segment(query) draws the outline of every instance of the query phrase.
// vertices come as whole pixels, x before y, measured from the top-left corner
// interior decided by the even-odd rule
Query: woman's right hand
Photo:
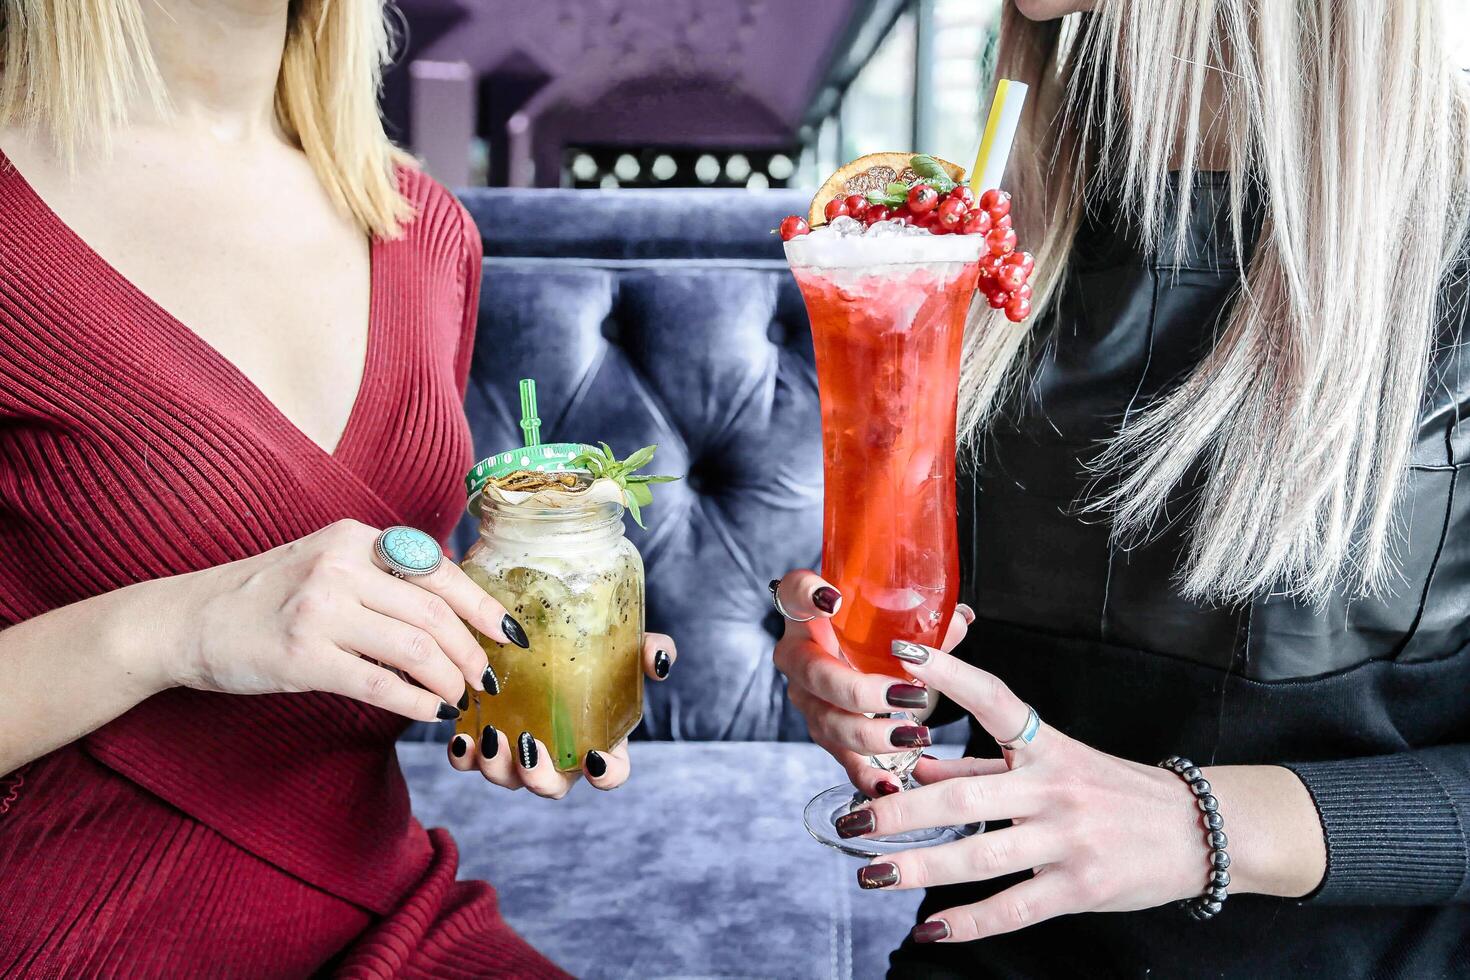
[[[481,590],[448,557],[430,574],[400,580],[378,565],[373,551],[378,530],[346,519],[286,545],[243,560],[156,583],[184,589],[168,616],[153,626],[167,632],[155,647],[163,685],[238,694],[320,691],[340,694],[419,721],[454,718],[467,684],[481,691],[488,659],[465,622],[497,642],[512,642],[508,632],[523,640],[524,634],[502,605]]]
[[[885,755],[928,744],[928,729],[900,719],[871,718],[866,715],[908,710],[922,720],[934,709],[934,695],[907,679],[857,671],[842,657],[831,620],[843,599],[838,591],[814,572],[801,570],[786,574],[777,587],[782,607],[795,619],[815,617],[804,623],[787,618],[784,633],[774,649],[774,664],[787,678],[788,697],[806,720],[810,736],[842,765],[854,786],[870,798],[891,794],[899,789],[892,776],[868,762],[870,755]],[[963,639],[974,614],[961,604],[952,619],[941,648],[948,653]]]

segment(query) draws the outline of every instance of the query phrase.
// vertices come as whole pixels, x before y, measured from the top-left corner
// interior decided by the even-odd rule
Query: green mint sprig
[[[641,508],[652,504],[651,484],[677,481],[680,477],[661,475],[641,475],[634,472],[650,462],[656,449],[655,445],[643,447],[619,462],[609,445],[599,442],[600,449],[590,449],[576,457],[567,464],[570,468],[586,469],[596,479],[610,479],[623,489],[624,505],[640,528],[646,527],[641,517]]]
[[[917,176],[917,180],[907,183],[899,181],[890,182],[883,191],[870,191],[866,196],[870,204],[878,204],[893,208],[899,207],[907,202],[908,195],[913,186],[921,183],[926,184],[940,194],[948,193],[957,186],[945,169],[934,157],[926,154],[919,154],[910,158],[909,167]]]

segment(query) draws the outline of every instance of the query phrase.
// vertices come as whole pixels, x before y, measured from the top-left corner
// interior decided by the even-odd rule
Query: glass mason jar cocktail
[[[524,730],[547,746],[558,770],[577,770],[589,750],[607,751],[628,736],[641,719],[643,686],[641,663],[644,623],[644,570],[639,552],[624,535],[623,505],[609,500],[567,501],[556,507],[538,506],[534,500],[511,504],[487,494],[480,499],[480,537],[461,563],[468,576],[503,605],[525,630],[530,648],[501,644],[476,633],[498,680],[498,693],[469,691],[471,702],[456,729],[478,739],[485,724],[514,737]]]

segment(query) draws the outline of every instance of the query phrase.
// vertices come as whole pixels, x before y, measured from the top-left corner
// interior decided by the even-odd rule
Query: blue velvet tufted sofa
[[[842,771],[807,738],[769,658],[780,623],[767,601],[766,582],[790,569],[818,563],[821,520],[820,420],[810,335],[802,302],[771,230],[786,213],[805,211],[806,197],[792,192],[477,190],[462,194],[482,233],[486,259],[467,410],[480,456],[517,444],[517,379],[536,377],[545,440],[608,441],[619,454],[656,442],[656,471],[685,478],[659,488],[644,531],[628,524],[648,568],[648,628],[675,636],[680,658],[666,683],[648,685],[644,720],[632,746],[634,769],[629,785],[608,795],[581,784],[562,802],[511,794],[447,768],[440,729],[422,729],[399,751],[422,822],[450,827],[461,844],[463,877],[488,877],[499,889],[506,916],[526,937],[572,973],[586,977],[875,977],[912,922],[918,895],[860,893],[854,881],[858,863],[812,842],[801,826],[801,806],[818,790],[843,779]],[[467,518],[454,540],[461,553],[477,533]]]

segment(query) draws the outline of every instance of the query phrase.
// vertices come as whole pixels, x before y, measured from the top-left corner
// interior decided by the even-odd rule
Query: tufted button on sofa
[[[627,525],[647,564],[648,628],[675,637],[680,658],[665,683],[649,683],[628,786],[605,796],[580,785],[562,802],[507,793],[447,768],[442,745],[406,742],[399,751],[422,821],[450,826],[461,843],[464,876],[488,876],[500,890],[506,916],[530,939],[577,976],[881,977],[887,954],[912,925],[916,894],[858,892],[855,862],[809,840],[801,825],[801,807],[812,794],[844,777],[834,762],[810,742],[769,656],[781,622],[770,606],[765,583],[793,568],[817,566],[821,526],[820,418],[809,325],[773,229],[786,213],[805,212],[806,196],[792,192],[662,191],[529,191],[484,189],[462,194],[482,234],[486,259],[466,410],[480,457],[519,444],[517,379],[536,377],[544,441],[607,441],[620,456],[648,443],[659,446],[652,470],[683,478],[656,488],[645,531]],[[466,517],[453,542],[461,554],[477,533]]]

